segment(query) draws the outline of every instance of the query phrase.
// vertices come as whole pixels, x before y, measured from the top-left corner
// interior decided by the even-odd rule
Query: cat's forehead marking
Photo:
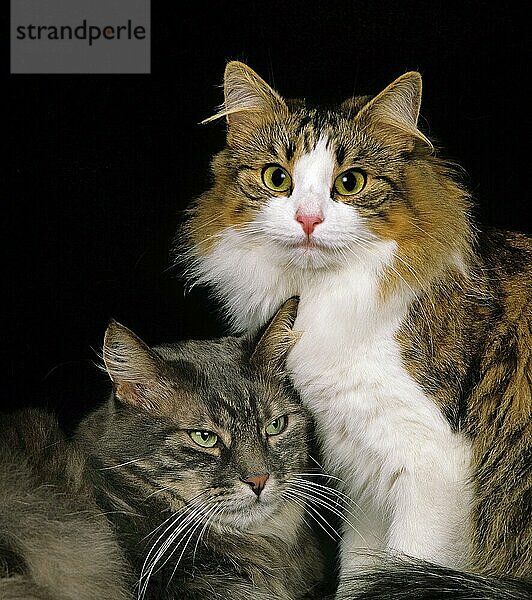
[[[335,165],[335,157],[330,139],[324,133],[319,139],[313,149],[299,157],[295,163],[293,171],[294,185],[294,194],[301,195],[330,193],[331,181]]]
[[[342,143],[338,143],[340,144],[337,144],[335,149],[336,159],[338,166],[342,165],[346,157],[346,153],[347,151],[346,146]]]

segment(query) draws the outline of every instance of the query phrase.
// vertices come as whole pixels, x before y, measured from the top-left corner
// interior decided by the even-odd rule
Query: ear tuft
[[[422,89],[422,79],[420,73],[412,71],[400,76],[366,104],[360,111],[359,116],[366,115],[385,125],[389,125],[399,132],[415,138],[432,148],[432,144],[424,134],[419,131],[417,124],[421,105]]]
[[[299,334],[292,330],[296,318],[299,301],[298,297],[292,297],[285,302],[277,312],[256,344],[250,360],[251,364],[257,368],[267,371],[277,376],[284,377],[286,359],[287,355],[299,338]]]
[[[153,409],[153,402],[150,398],[149,390],[156,387],[156,383],[160,375],[160,359],[142,340],[126,327],[115,321],[111,321],[105,333],[103,351],[103,358],[106,369],[112,381],[117,398],[126,403]]]
[[[281,97],[261,78],[247,65],[238,61],[230,61],[226,67],[224,77],[224,103],[219,112],[201,123],[205,123],[226,116],[229,126],[236,125],[246,119],[249,113],[258,113],[268,111],[281,111],[286,109],[286,105]]]

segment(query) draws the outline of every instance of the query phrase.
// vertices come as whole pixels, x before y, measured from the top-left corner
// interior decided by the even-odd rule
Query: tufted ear
[[[266,371],[277,376],[284,377],[285,369],[285,364],[288,353],[300,337],[292,328],[297,315],[297,310],[299,302],[298,298],[292,297],[282,305],[268,325],[256,343],[253,350],[250,361],[255,368]]]
[[[112,381],[117,399],[124,403],[149,410],[157,408],[162,396],[162,370],[160,357],[129,329],[115,321],[111,321],[107,328],[104,339],[103,358],[106,369]]]
[[[421,103],[422,91],[422,78],[418,72],[412,71],[404,74],[391,83],[381,92],[370,100],[358,113],[357,119],[366,117],[378,123],[389,127],[399,135],[404,135],[415,138],[432,149],[432,144],[424,134],[420,132],[417,126]]]
[[[274,112],[285,111],[287,107],[280,95],[274,90],[247,65],[238,61],[231,61],[226,66],[224,78],[224,103],[219,112],[202,122],[205,123],[226,116],[229,128],[243,124],[249,119],[250,114],[265,112]]]

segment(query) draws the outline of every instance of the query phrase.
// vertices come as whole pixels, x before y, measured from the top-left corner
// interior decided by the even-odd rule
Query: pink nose
[[[309,236],[313,233],[314,230],[317,225],[323,222],[323,218],[322,215],[316,214],[305,214],[297,212],[295,218],[301,225],[306,235]]]

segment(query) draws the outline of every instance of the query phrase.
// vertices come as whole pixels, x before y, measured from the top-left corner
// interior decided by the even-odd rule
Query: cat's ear
[[[279,94],[274,90],[246,64],[238,61],[230,61],[226,67],[224,77],[224,103],[219,112],[204,121],[204,123],[225,116],[227,120],[229,129],[246,123],[250,116],[258,113],[286,111],[286,104]]]
[[[161,365],[161,358],[149,348],[142,340],[126,327],[112,320],[107,328],[104,339],[103,356],[105,367],[112,381],[116,397],[122,402],[149,410],[155,409],[157,405],[157,398],[160,393]]]
[[[398,136],[409,137],[417,140],[432,149],[432,144],[418,128],[417,124],[421,105],[422,89],[422,78],[418,72],[413,71],[406,73],[399,77],[373,98],[361,109],[357,116],[357,120],[367,118],[387,127]]]
[[[253,366],[259,370],[263,370],[275,376],[284,377],[285,371],[285,364],[288,353],[292,348],[299,338],[299,334],[293,331],[293,326],[296,318],[299,301],[298,297],[292,297],[282,305],[259,338],[254,347],[250,361]]]

